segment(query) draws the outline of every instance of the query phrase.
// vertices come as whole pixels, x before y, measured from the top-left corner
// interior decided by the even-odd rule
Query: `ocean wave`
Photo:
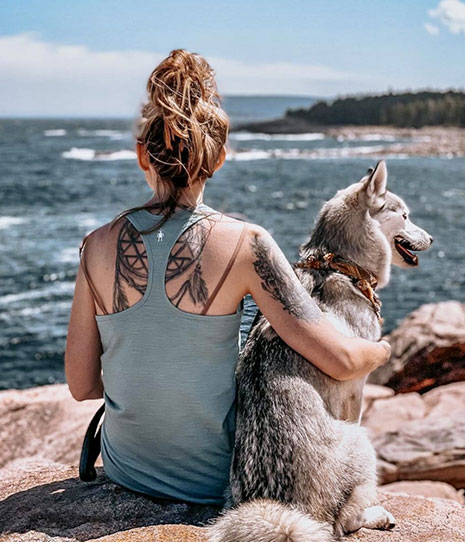
[[[110,152],[98,151],[94,149],[73,147],[69,150],[62,153],[63,158],[87,161],[103,161],[126,160],[134,160],[137,156],[135,152],[130,150],[122,150]]]
[[[44,135],[48,137],[56,137],[65,136],[67,132],[66,129],[49,129],[44,131]]]
[[[230,151],[227,155],[227,160],[236,161],[251,161],[265,159],[274,158],[273,153],[274,151],[260,150],[256,150],[244,151],[235,152],[237,151]]]
[[[350,133],[346,134],[342,134],[338,135],[336,139],[339,141],[348,141],[346,140],[355,141],[364,141],[368,142],[375,141],[382,141],[389,142],[398,140],[395,135],[389,134],[377,133],[361,134]]]
[[[69,313],[72,303],[71,301],[58,301],[54,300],[49,302],[32,307],[27,307],[16,309],[9,309],[8,312],[4,311],[0,314],[0,321],[7,323],[9,323],[19,318],[27,318],[27,323],[24,324],[27,331],[31,332],[34,325],[34,319],[36,322],[39,318],[41,323],[44,323],[43,316],[48,313],[54,314],[61,312]]]
[[[400,153],[401,147],[396,145],[387,148],[381,145],[349,147],[334,147],[311,150],[299,149],[272,149],[268,150],[256,149],[252,149],[245,151],[230,151],[227,158],[233,161],[249,161],[269,159],[296,160],[340,159],[347,158],[354,158],[367,155],[386,154],[386,157],[400,159],[409,157],[408,153]]]
[[[20,217],[8,216],[1,216],[0,219],[0,230],[3,229],[7,229],[11,227],[12,226],[21,224],[25,222],[25,219]]]
[[[64,281],[62,282],[54,282],[49,286],[43,288],[25,291],[17,294],[9,294],[0,296],[0,305],[8,305],[27,300],[38,299],[46,297],[51,297],[56,295],[73,294],[75,283],[71,281]]]
[[[72,247],[67,247],[61,250],[58,255],[58,261],[65,263],[75,263],[79,262],[79,252],[78,248],[76,246]]]
[[[252,141],[256,140],[273,141],[308,141],[321,140],[325,139],[325,134],[317,132],[312,133],[292,134],[268,134],[262,133],[240,132],[234,132],[229,135],[229,139],[240,141]]]
[[[101,224],[101,221],[99,220],[94,216],[88,213],[81,213],[77,215],[76,214],[75,219],[77,224],[82,227],[89,228],[94,228]]]
[[[106,129],[89,130],[87,129],[78,129],[77,131],[80,136],[87,137],[108,137],[113,140],[120,140],[131,136],[130,132],[125,132],[116,130]]]

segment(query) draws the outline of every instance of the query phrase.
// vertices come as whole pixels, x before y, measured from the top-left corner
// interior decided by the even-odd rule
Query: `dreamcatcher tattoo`
[[[168,298],[177,308],[187,294],[195,305],[207,303],[208,297],[208,287],[202,275],[201,256],[206,243],[213,228],[217,221],[209,215],[197,222],[182,234],[176,242],[170,254],[165,274],[165,283],[180,277],[185,277],[175,293]],[[143,295],[147,287],[148,271],[147,255],[145,245],[139,233],[129,221],[125,220],[122,225],[118,235],[115,268],[115,277],[113,291],[113,312],[120,312],[130,307],[125,291],[126,287],[133,288]]]
[[[165,283],[175,279],[181,276],[185,276],[185,280],[181,284],[178,289],[173,295],[169,296],[170,301],[178,308],[185,295],[188,295],[192,302],[196,305],[200,304],[204,306],[208,299],[208,288],[206,283],[202,276],[201,258],[204,247],[216,222],[212,217],[208,216],[197,222],[191,227],[178,239],[173,248],[169,257],[165,277]]]
[[[124,283],[135,289],[143,295],[145,292],[147,284],[148,270],[146,249],[142,239],[139,233],[129,221],[125,220],[123,223],[118,235],[115,267],[115,276],[113,292],[113,312],[119,312],[128,308],[129,304],[124,288]]]

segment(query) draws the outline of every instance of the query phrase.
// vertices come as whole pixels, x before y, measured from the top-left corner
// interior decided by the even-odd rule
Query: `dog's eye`
[[[407,213],[404,212],[402,216],[403,216],[404,220],[407,220],[408,216]]]

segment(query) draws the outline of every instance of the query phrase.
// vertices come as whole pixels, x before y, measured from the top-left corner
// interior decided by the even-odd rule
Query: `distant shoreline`
[[[271,135],[280,134],[290,134],[323,133],[325,137],[337,139],[339,141],[363,140],[368,134],[377,134],[389,138],[406,140],[399,142],[391,143],[381,142],[382,148],[378,146],[373,150],[373,154],[380,155],[380,154],[399,155],[445,157],[449,158],[458,157],[465,157],[465,128],[440,126],[433,126],[418,128],[401,128],[390,126],[355,126],[351,125],[337,126],[330,126],[312,125],[300,119],[285,117],[279,119],[263,122],[250,123],[235,127],[230,131],[235,132],[262,133]]]

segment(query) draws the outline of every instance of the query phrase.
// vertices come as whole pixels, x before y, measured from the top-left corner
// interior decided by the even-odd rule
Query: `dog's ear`
[[[361,180],[362,186],[361,192],[364,193],[368,201],[369,205],[375,205],[385,197],[387,180],[387,168],[384,160],[380,160],[377,164],[375,168],[370,168],[368,171],[368,175]]]

